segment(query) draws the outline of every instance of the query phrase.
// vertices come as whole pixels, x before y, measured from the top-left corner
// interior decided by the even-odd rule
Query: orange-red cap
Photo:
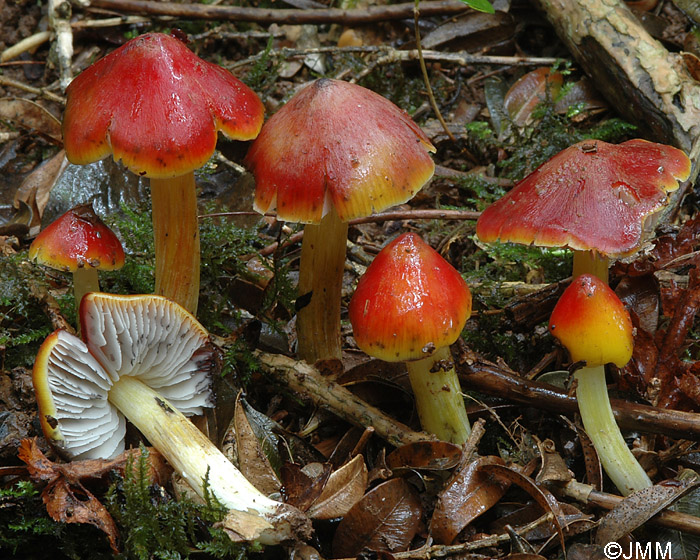
[[[133,39],[95,63],[75,78],[66,90],[67,100],[63,123],[64,143],[68,159],[75,164],[86,164],[113,154],[115,160],[120,160],[134,173],[155,178],[175,177],[199,168],[211,157],[216,145],[218,129],[231,139],[250,140],[258,134],[264,118],[264,109],[261,101],[253,91],[224,69],[201,59],[191,52],[181,40],[162,33],[149,33]]]
[[[476,235],[484,242],[502,241],[549,247],[565,247],[583,251],[594,250],[606,256],[623,256],[636,251],[642,242],[646,218],[662,208],[667,200],[667,193],[678,189],[678,180],[686,180],[690,172],[690,161],[684,152],[674,147],[635,139],[616,145],[594,140],[581,142],[564,150],[549,160],[520,182],[507,194],[484,211],[477,222]]]
[[[436,151],[427,137],[405,112],[383,97],[361,86],[337,80],[319,79],[304,87],[266,122],[246,157],[245,163],[254,175],[256,183],[255,209],[263,213],[276,209],[280,220],[318,224],[331,203],[342,221],[347,221],[404,202],[412,197],[430,178],[434,171],[434,164],[427,151]]]
[[[125,257],[121,242],[114,233],[95,213],[91,204],[84,204],[71,209],[42,230],[32,243],[28,253],[29,258],[40,264],[61,270],[73,272],[81,268],[91,267],[102,270],[117,270],[123,266]]]
[[[465,281],[456,270],[416,234],[406,233],[396,238],[379,253],[360,280],[348,308],[349,316],[358,346],[369,355],[388,361],[408,361],[428,357],[436,350],[455,342],[471,313],[471,294]]]
[[[585,361],[588,368],[613,363],[622,368],[631,358],[634,344],[632,323],[629,314],[613,290],[604,282],[596,276],[585,274],[574,279],[564,292],[555,307],[550,319],[549,330],[568,350],[573,362]]]

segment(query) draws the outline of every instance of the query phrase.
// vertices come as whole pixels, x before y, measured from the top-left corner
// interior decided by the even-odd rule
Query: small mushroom
[[[218,130],[231,139],[250,140],[258,134],[263,121],[264,109],[258,96],[229,72],[194,55],[180,39],[160,33],[148,33],[131,40],[89,67],[73,80],[66,91],[67,100],[63,121],[64,144],[67,158],[74,164],[87,164],[112,155],[134,173],[150,178],[156,262],[156,293],[170,297],[196,314],[199,291],[200,259],[198,217],[194,175],[194,170],[204,165],[215,150]]]
[[[340,302],[349,221],[409,200],[432,177],[434,165],[428,153],[436,150],[426,136],[407,114],[385,98],[363,87],[345,82],[326,78],[313,81],[298,92],[266,122],[244,160],[256,180],[255,209],[263,213],[276,209],[278,220],[306,223],[302,245],[298,294],[312,298],[297,314],[298,355],[310,363],[323,359],[340,358]]]
[[[123,296],[91,292],[83,298],[79,312],[84,341],[64,331],[56,331],[44,341],[35,360],[33,375],[41,425],[48,440],[70,459],[112,458],[124,449],[125,419],[131,421],[201,497],[206,478],[209,490],[230,512],[223,525],[239,538],[273,544],[308,535],[309,521],[295,508],[262,495],[184,415],[201,414],[203,408],[212,406],[211,375],[217,364],[215,351],[204,328],[185,309],[168,299],[157,295]]]
[[[349,304],[348,311],[356,343],[367,354],[386,361],[406,363],[422,427],[442,440],[463,444],[470,436],[470,427],[459,382],[448,346],[456,341],[471,313],[471,295],[465,281],[457,271],[417,235],[406,233],[398,237],[381,250],[361,278]]]
[[[110,228],[95,214],[92,204],[88,203],[74,207],[53,222],[39,233],[30,246],[28,254],[30,259],[44,266],[72,273],[73,277],[75,304],[77,310],[84,295],[90,292],[99,291],[98,270],[118,270],[124,265],[125,257],[121,242]]]
[[[585,274],[574,279],[561,296],[550,318],[549,331],[568,349],[572,362],[582,362],[586,365],[575,372],[576,394],[583,425],[595,448],[605,471],[622,494],[626,495],[651,485],[651,481],[628,447],[614,418],[607,391],[604,367],[608,362],[622,368],[631,358],[634,344],[632,323],[628,313],[612,289],[595,275]]]
[[[666,204],[669,192],[678,189],[678,181],[688,179],[691,162],[684,152],[671,146],[635,139],[616,145],[594,140],[580,142],[560,152],[521,181],[508,193],[485,210],[477,221],[476,232],[479,239],[487,243],[498,241],[545,247],[568,247],[574,251],[573,277],[588,273],[597,275],[607,283],[609,258],[628,256],[639,249],[647,234],[653,230],[654,218]]]

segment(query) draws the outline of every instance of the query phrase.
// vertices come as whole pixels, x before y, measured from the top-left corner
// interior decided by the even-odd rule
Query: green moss
[[[130,560],[171,559],[189,558],[197,549],[217,558],[231,558],[238,559],[248,557],[249,552],[259,549],[253,545],[249,547],[233,542],[222,530],[214,528],[213,524],[222,520],[226,514],[226,509],[218,503],[209,491],[205,480],[205,500],[202,505],[187,499],[173,500],[162,487],[150,483],[148,475],[149,467],[147,450],[143,446],[138,460],[127,463],[124,478],[116,481],[110,488],[106,497],[107,508],[119,526],[123,544],[122,558]]]

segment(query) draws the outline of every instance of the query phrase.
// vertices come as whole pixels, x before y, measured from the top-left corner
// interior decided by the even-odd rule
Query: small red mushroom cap
[[[319,79],[304,87],[267,121],[247,154],[245,163],[254,175],[256,183],[255,207],[261,214],[276,209],[280,220],[317,224],[332,204],[341,220],[345,221],[372,213],[409,200],[431,178],[435,166],[428,152],[436,151],[427,137],[405,112],[380,95],[358,85],[331,79]]]
[[[632,323],[629,314],[615,293],[607,284],[597,277],[589,274],[584,274],[574,279],[571,284],[564,292],[555,307],[550,319],[549,330],[568,350],[573,362],[585,361],[587,368],[612,363],[622,368],[631,358],[634,344]]]
[[[66,90],[67,100],[63,123],[64,143],[67,157],[73,163],[85,165],[113,154],[114,160],[120,160],[134,173],[154,178],[167,178],[182,175],[200,167],[211,157],[216,145],[218,129],[231,139],[250,140],[258,134],[264,118],[264,107],[254,92],[225,69],[200,59],[180,40],[162,33],[149,33],[133,39],[92,65],[74,79]]]
[[[416,234],[406,233],[393,240],[377,255],[360,280],[348,307],[349,317],[352,324],[357,345],[368,354],[386,361],[409,361],[428,357],[436,350],[455,342],[471,313],[471,294],[465,281],[456,270]]]
[[[91,204],[84,204],[69,210],[39,233],[30,246],[28,255],[30,259],[40,264],[68,272],[73,272],[78,269],[90,267],[102,270],[117,270],[123,266],[125,258],[121,242],[114,233],[95,213]]]
[[[581,142],[560,152],[520,182],[507,194],[484,211],[477,222],[476,235],[486,243],[498,241],[550,247],[566,247],[580,251],[595,250],[606,256],[625,256],[637,250],[642,242],[647,217],[661,209],[667,201],[667,193],[678,189],[678,181],[688,179],[691,162],[684,152],[674,147],[635,139],[616,145],[594,140]]]

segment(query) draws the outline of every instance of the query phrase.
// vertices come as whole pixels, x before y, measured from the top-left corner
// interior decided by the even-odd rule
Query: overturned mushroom
[[[209,341],[207,331],[182,307],[161,296],[121,296],[91,292],[84,297],[80,309],[80,321],[85,342],[64,331],[55,331],[42,344],[34,364],[33,379],[40,411],[40,420],[46,437],[67,457],[77,459],[114,457],[124,449],[125,418],[132,422],[200,496],[204,494],[204,480],[217,500],[231,510],[223,525],[239,540],[258,540],[269,545],[309,535],[308,520],[295,508],[262,495],[183,414],[201,414],[203,408],[211,405],[210,375],[216,365],[215,352]]]

